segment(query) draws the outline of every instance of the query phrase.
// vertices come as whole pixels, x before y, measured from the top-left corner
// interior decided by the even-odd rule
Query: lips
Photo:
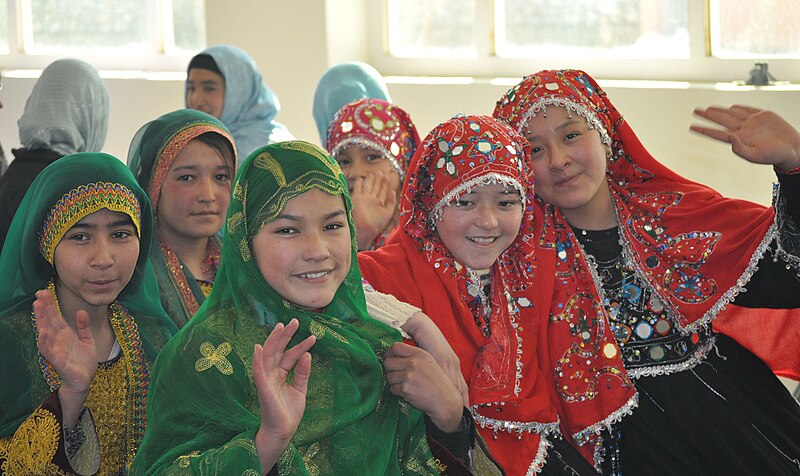
[[[113,287],[117,281],[117,279],[99,279],[95,280],[88,281],[89,285],[96,288],[104,289]]]
[[[475,244],[479,245],[480,246],[487,246],[492,244],[499,238],[497,237],[468,237],[467,239]]]
[[[311,280],[311,281],[324,279],[330,275],[333,271],[331,268],[326,270],[312,270],[307,272],[295,274],[295,277],[305,280]]]
[[[215,211],[202,211],[200,212],[194,212],[190,214],[193,216],[217,216],[219,213]]]
[[[580,174],[575,174],[575,175],[556,181],[555,185],[558,186],[563,186],[572,185],[577,178]]]

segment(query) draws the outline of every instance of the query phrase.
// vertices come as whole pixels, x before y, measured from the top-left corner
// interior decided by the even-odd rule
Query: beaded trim
[[[800,257],[796,254],[800,252],[800,230],[789,214],[786,211],[785,197],[780,193],[780,184],[776,182],[773,186],[773,206],[776,212],[775,223],[776,221],[778,232],[778,236],[776,240],[776,247],[773,259],[776,262],[779,258],[786,263],[788,268],[792,268],[797,276],[800,277]]]
[[[622,420],[626,416],[632,414],[634,409],[638,406],[638,393],[632,396],[626,403],[603,420],[599,421],[572,435],[572,437],[578,446],[582,446],[588,442],[595,440],[604,430],[609,428],[614,424]]]
[[[563,107],[576,113],[586,119],[591,128],[598,131],[604,144],[611,145],[611,139],[608,132],[595,112],[589,107],[585,105],[564,97],[554,96],[544,96],[534,101],[528,109],[522,114],[522,118],[517,128],[517,132],[522,134],[523,130],[531,119],[535,117],[537,113],[541,112],[546,115],[546,106],[551,105],[559,107]]]
[[[486,417],[478,413],[478,409],[482,407],[492,406],[494,404],[488,403],[489,404],[473,405],[469,408],[477,425],[483,428],[488,428],[494,432],[503,431],[510,433],[516,433],[521,436],[524,433],[534,433],[543,436],[550,434],[559,434],[559,421],[549,423],[535,422],[526,422],[503,420]],[[498,406],[505,404],[505,402],[493,403]]]
[[[545,463],[547,455],[548,454],[547,449],[552,445],[544,436],[540,436],[540,440],[536,454],[533,460],[527,470],[525,474],[527,476],[533,476],[541,471]]]
[[[513,187],[518,191],[524,210],[526,201],[526,194],[525,189],[519,181],[509,176],[493,172],[465,181],[448,193],[436,203],[429,215],[429,219],[432,225],[437,221],[441,221],[442,217],[443,208],[449,205],[462,195],[469,193],[475,188],[482,186],[493,184],[501,184]]]
[[[698,364],[704,361],[708,354],[715,346],[715,338],[712,334],[703,344],[695,349],[692,356],[685,361],[672,364],[644,367],[626,370],[628,374],[632,379],[637,379],[641,377],[648,377],[666,375],[680,372],[692,369]]]
[[[363,149],[373,149],[381,153],[384,157],[388,159],[401,178],[404,178],[405,173],[402,169],[396,157],[385,147],[377,142],[368,140],[361,137],[348,137],[340,142],[332,149],[331,154],[335,158],[342,150],[352,145],[358,146]]]
[[[68,230],[86,216],[103,209],[124,213],[130,216],[136,228],[137,234],[141,237],[141,206],[134,193],[122,184],[107,182],[95,182],[81,185],[63,195],[53,206],[48,213],[40,229],[38,236],[39,250],[46,260],[52,265],[55,248]]]

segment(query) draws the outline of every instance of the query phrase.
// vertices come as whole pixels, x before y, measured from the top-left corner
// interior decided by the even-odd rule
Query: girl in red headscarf
[[[375,288],[421,308],[435,321],[460,359],[462,372],[468,384],[470,410],[492,454],[509,475],[534,474],[591,474],[595,471],[560,435],[558,410],[551,402],[552,376],[540,370],[540,354],[546,355],[544,332],[548,308],[536,303],[549,302],[554,283],[539,278],[555,272],[555,258],[547,254],[542,259],[534,253],[535,232],[543,219],[540,209],[533,206],[533,180],[526,160],[528,147],[523,138],[499,122],[485,116],[459,116],[439,125],[428,135],[410,165],[401,200],[401,224],[381,249],[358,254],[363,277]],[[597,380],[614,396],[593,409],[592,416],[602,420],[627,411],[635,402],[634,392],[618,354],[583,365],[586,377]],[[613,345],[613,337],[596,333],[589,336],[575,335],[570,342],[577,348],[586,345]]]
[[[769,368],[784,376],[800,379],[800,323],[799,236],[795,223],[800,223],[800,134],[774,113],[743,107],[698,109],[695,113],[727,129],[692,126],[693,131],[731,143],[735,152],[750,162],[774,165],[780,183],[773,208],[722,197],[710,188],[684,179],[652,158],[594,80],[581,71],[543,71],[527,77],[499,100],[494,115],[524,136],[531,145],[530,161],[536,177],[537,204],[545,215],[537,230],[535,257],[556,257],[556,273],[546,276],[540,272],[538,286],[555,283],[546,331],[550,356],[549,365],[565,427],[578,445],[608,474],[784,474],[800,472],[800,408]],[[612,419],[591,424],[589,407],[617,397],[604,386],[587,383],[580,367],[569,365],[574,354],[592,360],[618,352],[639,395],[638,409],[617,423]],[[577,353],[569,339],[593,329],[610,330],[615,346],[587,347]],[[585,448],[600,433],[602,445]]]
[[[397,200],[406,171],[420,141],[417,131],[408,114],[402,109],[383,100],[367,98],[350,102],[340,109],[329,126],[326,146],[329,153],[336,159],[347,179],[354,206],[353,213],[356,227],[359,250],[375,249],[382,246],[391,231],[398,223],[399,212]]]

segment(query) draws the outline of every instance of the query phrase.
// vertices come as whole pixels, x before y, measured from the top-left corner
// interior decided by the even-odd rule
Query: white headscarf
[[[96,71],[91,65],[77,59],[61,59],[52,63],[44,69],[27,100],[22,117],[18,120],[19,136],[22,146],[28,149],[48,149],[63,155],[67,155],[80,152],[97,152],[101,150],[106,138],[109,113],[109,102],[106,87]]]

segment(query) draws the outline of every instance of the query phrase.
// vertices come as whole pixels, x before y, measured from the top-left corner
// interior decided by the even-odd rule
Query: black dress
[[[623,258],[617,228],[599,231],[573,230],[584,249],[594,262],[603,287],[612,330],[620,346],[624,363],[639,393],[639,407],[603,434],[604,458],[603,474],[648,475],[663,474],[676,475],[767,475],[800,474],[800,408],[787,389],[761,360],[729,337],[706,329],[687,335],[681,334],[663,312],[663,306]],[[770,251],[758,263],[758,269],[744,291],[733,301],[736,305],[754,308],[800,308],[800,279],[781,262],[774,260]],[[795,220],[800,189],[800,176],[780,176],[789,215]]]
[[[15,158],[0,178],[0,250],[1,250],[13,218],[25,194],[33,181],[43,169],[63,155],[47,149],[30,150],[23,148],[11,150]]]

